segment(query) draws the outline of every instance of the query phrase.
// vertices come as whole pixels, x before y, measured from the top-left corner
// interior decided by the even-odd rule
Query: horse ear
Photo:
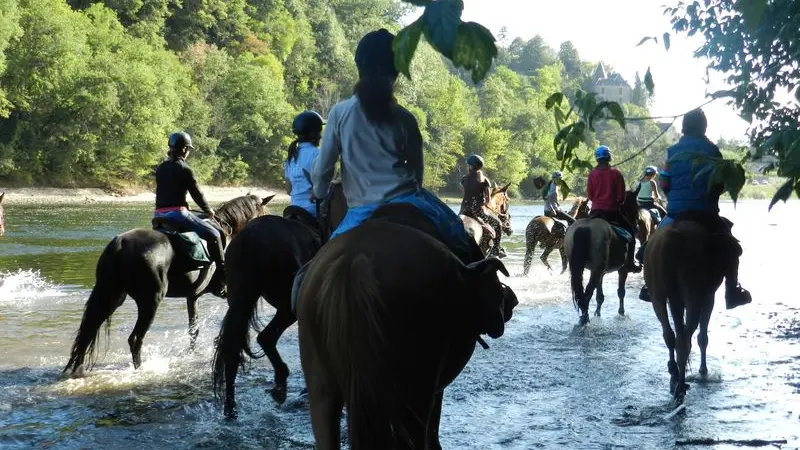
[[[250,196],[251,194],[251,193],[249,190],[246,195],[246,196]]]
[[[498,191],[500,192],[505,192],[510,188],[511,184],[511,182],[510,182],[507,184]]]
[[[470,264],[466,267],[472,272],[481,277],[498,272],[499,271],[508,277],[509,273],[500,259],[490,257]]]
[[[276,195],[277,194],[273,194],[269,196],[264,198],[262,201],[262,206],[264,206],[268,204]]]

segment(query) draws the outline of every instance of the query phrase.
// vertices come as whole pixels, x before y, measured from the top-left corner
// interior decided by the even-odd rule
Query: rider
[[[707,120],[702,110],[696,109],[684,116],[682,127],[683,135],[677,143],[668,149],[668,159],[661,174],[662,188],[668,197],[667,216],[662,222],[662,226],[682,217],[688,218],[709,224],[717,234],[729,238],[723,240],[731,246],[726,262],[726,304],[728,310],[751,302],[751,294],[741,287],[738,281],[739,256],[742,251],[741,247],[733,237],[731,231],[732,223],[719,215],[718,200],[725,187],[718,185],[709,191],[708,186],[709,171],[705,167],[708,163],[697,163],[702,167],[696,167],[692,159],[678,158],[681,154],[699,153],[716,158],[722,158],[720,151],[706,136]]]
[[[655,209],[659,211],[659,220],[665,216],[666,212],[662,206],[658,203],[661,199],[655,180],[656,175],[658,175],[658,169],[654,166],[648,166],[644,171],[643,175],[639,182],[637,190],[637,200],[640,207],[649,211],[650,210]]]
[[[393,91],[398,72],[395,66],[392,45],[394,35],[384,29],[367,33],[358,44],[355,55],[359,78],[352,97],[337,104],[330,111],[321,149],[312,171],[313,192],[316,198],[323,198],[333,177],[335,163],[341,157],[341,169],[342,185],[349,208],[344,219],[332,234],[331,239],[365,222],[375,210],[387,203],[409,203],[420,209],[437,227],[443,240],[464,263],[473,255],[475,247],[457,214],[433,194],[423,188],[423,142],[416,119],[409,111],[396,103]]]
[[[289,145],[287,158],[284,167],[284,175],[287,182],[291,199],[291,205],[302,208],[314,217],[318,216],[316,206],[312,199],[312,187],[310,174],[312,170],[313,163],[319,152],[318,148],[321,138],[322,129],[325,122],[320,114],[314,111],[307,110],[302,112],[295,117],[292,126],[292,131],[298,137]]]
[[[482,221],[491,226],[495,234],[494,245],[490,251],[490,255],[496,255],[502,257],[506,256],[505,252],[500,246],[500,241],[502,230],[502,226],[500,220],[493,215],[486,212],[486,208],[493,211],[495,207],[491,192],[491,183],[482,170],[485,161],[478,155],[470,155],[466,160],[469,172],[461,179],[460,188],[463,198],[461,206],[460,214],[469,216]]]
[[[561,210],[558,200],[559,191],[558,188],[558,183],[562,176],[560,170],[552,173],[552,179],[548,186],[547,192],[545,197],[544,216],[566,221],[571,226],[575,220],[573,217]]]
[[[185,161],[193,147],[190,135],[184,132],[175,132],[169,136],[169,148],[168,159],[161,163],[155,170],[156,185],[156,206],[154,217],[166,219],[196,233],[208,242],[209,255],[216,264],[219,275],[219,280],[224,280],[224,244],[219,230],[209,223],[199,218],[189,211],[186,196],[187,190],[195,202],[210,219],[214,217],[215,212],[208,204],[201,191],[193,172]],[[224,295],[224,287],[220,287],[219,295]]]
[[[587,187],[587,195],[592,204],[590,219],[600,218],[618,225],[624,228],[632,235],[627,247],[626,264],[628,272],[637,273],[642,269],[634,262],[635,250],[635,228],[621,212],[626,196],[626,186],[623,176],[617,169],[610,166],[611,152],[607,146],[602,145],[595,150],[595,158],[598,165],[589,173]]]

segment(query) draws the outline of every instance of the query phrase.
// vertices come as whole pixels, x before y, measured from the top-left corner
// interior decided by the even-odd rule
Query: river
[[[566,275],[548,272],[536,258],[530,277],[520,277],[525,226],[542,206],[512,206],[514,236],[504,244],[510,255],[505,261],[513,275],[506,281],[515,289],[521,303],[501,340],[489,341],[490,350],[477,349],[466,369],[446,392],[441,431],[442,445],[449,449],[561,449],[674,448],[676,440],[696,438],[743,439],[786,439],[785,448],[800,448],[800,299],[791,281],[798,275],[800,204],[794,200],[767,213],[767,203],[756,201],[722,205],[724,214],[736,223],[734,230],[746,250],[741,263],[741,281],[753,294],[753,304],[726,312],[721,290],[710,325],[709,378],[705,382],[691,377],[685,413],[665,421],[669,408],[667,356],[659,325],[649,305],[635,298],[642,283],[641,274],[629,277],[625,318],[616,315],[617,299],[609,294],[603,316],[579,330]],[[133,370],[126,340],[135,320],[135,303],[129,298],[112,318],[107,352],[102,345],[97,366],[85,379],[63,380],[59,378],[94,278],[95,259],[111,237],[129,228],[149,225],[150,205],[6,205],[7,236],[0,238],[0,448],[119,449],[259,448],[274,449],[311,449],[314,445],[307,411],[301,401],[293,401],[302,387],[296,325],[288,330],[278,345],[292,372],[288,404],[277,408],[263,389],[273,375],[267,359],[256,360],[237,381],[240,419],[233,423],[223,420],[210,388],[210,364],[213,341],[227,304],[209,295],[199,301],[200,332],[198,350],[188,351],[186,303],[180,299],[165,299],[145,340],[142,368]],[[607,293],[615,293],[616,275],[605,280]],[[691,369],[695,374],[700,360],[695,353]],[[550,257],[555,268],[559,265],[557,252]],[[262,315],[270,316],[272,310],[264,305]]]

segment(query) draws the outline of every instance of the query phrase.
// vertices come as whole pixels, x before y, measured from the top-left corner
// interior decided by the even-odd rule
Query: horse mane
[[[262,206],[260,197],[253,195],[245,195],[233,199],[222,204],[217,210],[216,215],[234,229],[233,231],[253,218],[262,215],[264,211],[264,207]]]
[[[589,201],[586,197],[576,197],[576,198],[569,212],[569,215],[574,217],[578,211],[580,207],[581,207]]]

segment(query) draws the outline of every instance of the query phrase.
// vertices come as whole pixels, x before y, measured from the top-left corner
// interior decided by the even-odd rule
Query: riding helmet
[[[467,157],[466,162],[468,165],[473,167],[476,169],[481,169],[484,165],[484,161],[482,157],[474,154]]]
[[[170,134],[168,144],[170,149],[176,149],[181,150],[184,148],[194,149],[192,142],[191,136],[185,132],[181,131]]]
[[[556,172],[553,172],[552,176],[554,179],[563,177],[562,176],[562,172],[558,171],[554,171]]]
[[[645,169],[644,174],[646,175],[658,174],[658,169],[654,166],[649,166]]]
[[[292,126],[292,132],[296,135],[308,135],[321,132],[323,126],[326,123],[322,116],[317,112],[312,110],[306,110],[297,115],[293,121]]]
[[[610,148],[608,146],[602,145],[595,150],[595,159],[599,161],[600,160],[611,160],[612,157]]]

